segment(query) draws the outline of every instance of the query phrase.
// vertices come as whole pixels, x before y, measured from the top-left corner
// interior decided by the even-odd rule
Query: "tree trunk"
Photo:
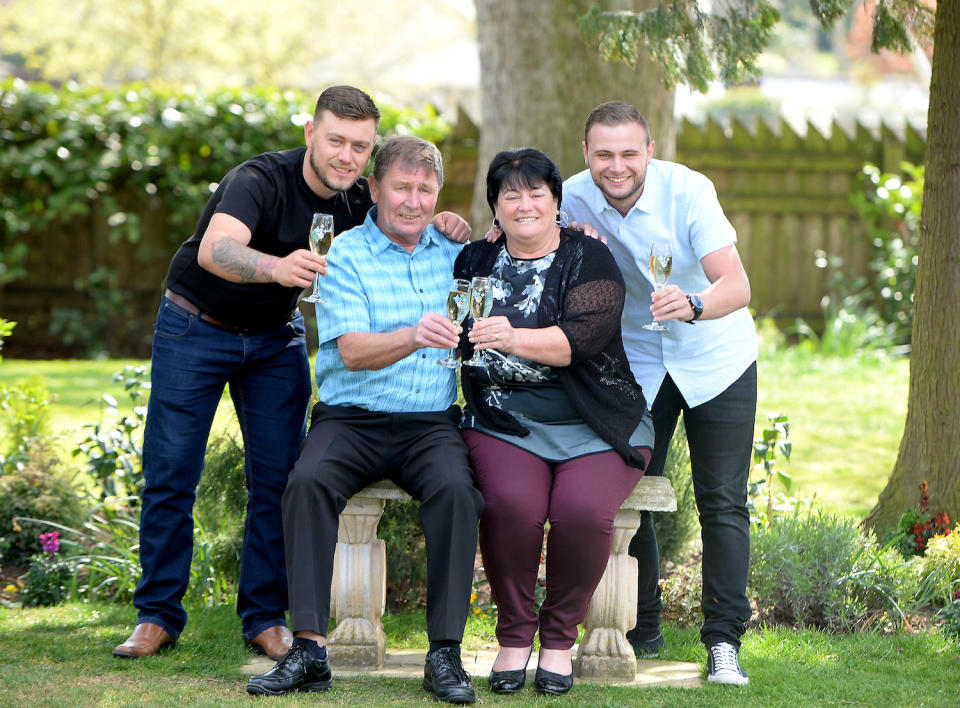
[[[593,3],[582,0],[537,0],[528,3],[515,0],[476,0],[481,74],[482,104],[477,178],[470,218],[476,234],[484,234],[493,218],[486,202],[485,176],[492,157],[501,150],[519,147],[533,147],[541,149],[557,163],[564,179],[584,168],[581,146],[585,118],[594,107],[607,100],[623,100],[635,104],[648,119],[656,145],[656,156],[673,159],[676,133],[673,117],[673,93],[662,86],[660,69],[646,58],[635,67],[601,61],[596,49],[585,44],[579,35],[579,19]],[[642,9],[654,5],[653,0],[634,2],[610,0],[607,9]]]
[[[960,80],[960,0],[940,0],[937,4],[928,118],[924,198],[916,284],[908,410],[897,461],[885,488],[864,523],[874,529],[892,527],[902,512],[918,503],[918,485],[926,479],[930,492],[929,513],[945,511],[955,524],[960,518],[960,455],[956,452],[960,434],[960,217]]]

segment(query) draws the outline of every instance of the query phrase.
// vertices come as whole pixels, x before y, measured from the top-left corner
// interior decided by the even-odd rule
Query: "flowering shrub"
[[[918,486],[920,493],[919,503],[917,507],[904,512],[898,521],[895,531],[888,538],[888,542],[892,541],[904,557],[923,555],[930,539],[936,536],[950,534],[950,520],[946,512],[931,514],[929,510],[929,487],[927,482],[923,481]]]
[[[56,558],[60,547],[59,534],[56,530],[51,532],[40,534],[39,539],[43,552],[34,556],[31,560],[29,569],[23,579],[24,587],[22,598],[24,606],[47,606],[56,605],[67,599],[77,571],[74,564]]]
[[[941,606],[947,607],[956,601],[957,594],[960,590],[960,524],[953,529],[954,533],[947,529],[946,533],[930,538],[923,556],[916,559],[916,572],[920,583],[922,600]]]

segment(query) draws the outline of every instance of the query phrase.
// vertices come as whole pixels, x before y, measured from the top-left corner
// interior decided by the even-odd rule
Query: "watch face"
[[[689,303],[694,313],[693,321],[697,320],[702,314],[703,308],[703,304],[701,300],[698,295],[689,295],[688,298]]]

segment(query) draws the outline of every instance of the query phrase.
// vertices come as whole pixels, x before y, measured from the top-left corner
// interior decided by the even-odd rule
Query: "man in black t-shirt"
[[[363,172],[376,142],[380,113],[370,97],[352,86],[334,86],[320,94],[312,120],[303,128],[307,147],[255,156],[227,173],[208,203],[194,233],[173,256],[155,326],[149,403],[143,445],[144,480],[140,532],[141,577],[133,597],[139,623],[129,638],[113,650],[116,656],[132,658],[150,655],[176,641],[188,618],[181,602],[190,576],[193,527],[192,509],[212,421],[227,382],[244,439],[248,498],[237,606],[244,639],[254,650],[278,659],[290,648],[292,637],[286,626],[287,593],[280,505],[288,474],[296,460],[305,431],[306,409],[311,390],[303,318],[296,306],[299,296],[317,274],[326,273],[326,259],[307,250],[307,235],[314,212],[333,214],[336,234],[361,224],[373,203]],[[451,239],[463,241],[470,237],[467,223],[447,211],[437,216],[433,223]]]

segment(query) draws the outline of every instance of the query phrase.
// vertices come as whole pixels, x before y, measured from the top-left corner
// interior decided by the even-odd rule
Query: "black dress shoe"
[[[538,667],[536,671],[534,684],[537,692],[541,694],[550,695],[563,695],[570,691],[573,685],[573,673],[565,675],[548,671]]]
[[[332,684],[332,675],[328,659],[318,659],[304,646],[294,643],[289,652],[266,674],[251,677],[248,682],[247,692],[254,695],[282,695],[295,692],[315,692],[328,690]]]
[[[448,647],[443,647],[430,652],[426,656],[424,672],[423,687],[426,691],[431,692],[438,700],[455,704],[465,704],[475,702],[475,692],[470,676],[463,668],[459,651]]]
[[[531,646],[528,656],[523,668],[515,670],[491,671],[489,675],[489,687],[492,692],[503,695],[509,695],[522,690],[525,684],[526,674],[526,665],[529,661],[533,647]]]

